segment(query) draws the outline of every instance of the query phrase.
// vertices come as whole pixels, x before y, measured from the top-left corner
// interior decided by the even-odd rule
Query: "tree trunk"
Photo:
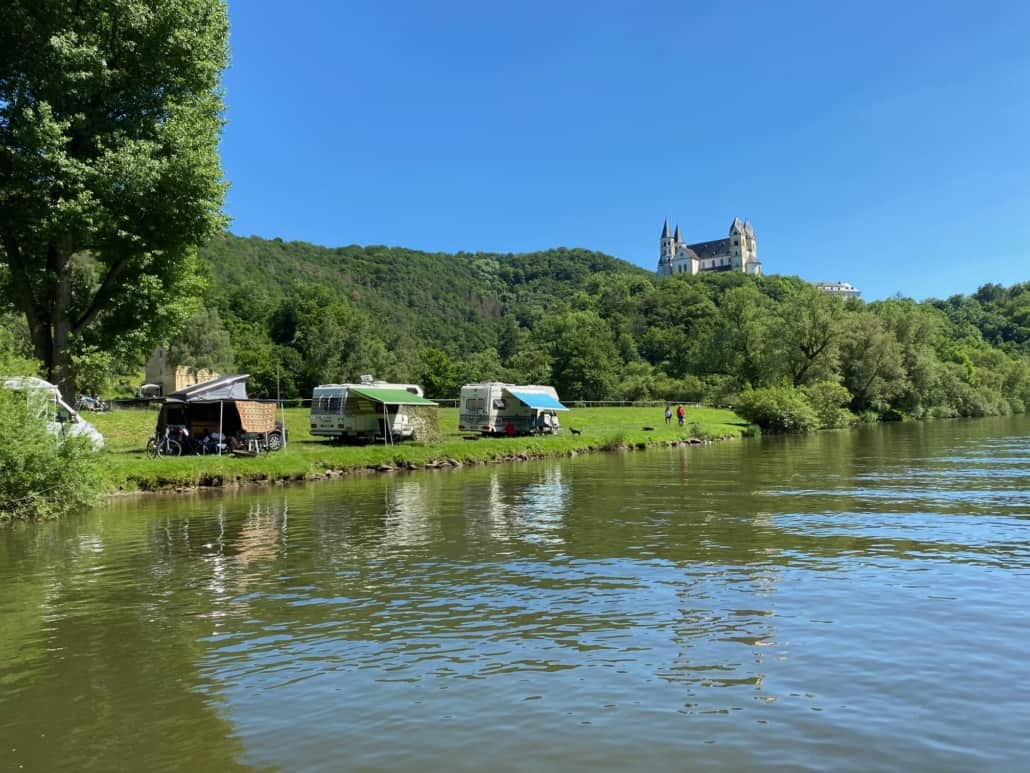
[[[68,318],[71,302],[70,262],[72,251],[70,240],[63,240],[60,245],[53,243],[48,245],[46,261],[49,283],[40,299],[30,281],[18,240],[9,233],[4,233],[3,240],[15,301],[26,317],[35,356],[43,365],[46,379],[57,385],[66,401],[73,402],[76,391],[75,374],[70,349],[73,324]]]
[[[66,402],[74,404],[76,389],[74,365],[71,355],[72,322],[69,317],[71,303],[71,280],[70,269],[71,249],[70,242],[59,245],[51,245],[48,263],[53,261],[51,290],[51,327],[53,338],[51,356],[47,365],[52,377],[50,381],[58,386]]]

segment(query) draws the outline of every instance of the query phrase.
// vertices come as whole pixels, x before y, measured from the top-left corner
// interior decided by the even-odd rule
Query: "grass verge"
[[[197,456],[151,459],[145,455],[146,440],[153,434],[157,411],[128,409],[88,416],[105,436],[106,445],[99,459],[106,493],[186,489],[209,486],[227,486],[296,481],[332,477],[364,471],[382,471],[503,462],[524,459],[568,456],[578,453],[669,444],[741,436],[748,424],[730,410],[707,408],[688,408],[685,427],[664,423],[662,408],[578,408],[562,416],[563,430],[556,436],[506,438],[479,437],[457,432],[458,409],[440,408],[441,441],[432,445],[414,442],[392,445],[342,446],[310,435],[308,410],[296,408],[285,411],[289,440],[285,450],[252,458]]]

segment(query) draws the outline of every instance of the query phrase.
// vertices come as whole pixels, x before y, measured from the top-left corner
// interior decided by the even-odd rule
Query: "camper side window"
[[[496,409],[505,409],[505,401],[503,398],[493,399],[493,407]]]

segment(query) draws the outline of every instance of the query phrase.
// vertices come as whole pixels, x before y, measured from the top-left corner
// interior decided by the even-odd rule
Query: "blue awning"
[[[557,400],[546,393],[533,392],[514,390],[505,390],[529,408],[541,410],[557,410],[566,411],[570,409],[563,405]]]

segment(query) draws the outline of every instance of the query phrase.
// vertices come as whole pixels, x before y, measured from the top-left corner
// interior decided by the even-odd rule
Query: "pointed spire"
[[[669,218],[665,218],[665,228],[662,229],[662,239],[669,239]]]
[[[674,242],[678,244],[683,242],[681,236],[679,227],[677,224],[673,238]]]

